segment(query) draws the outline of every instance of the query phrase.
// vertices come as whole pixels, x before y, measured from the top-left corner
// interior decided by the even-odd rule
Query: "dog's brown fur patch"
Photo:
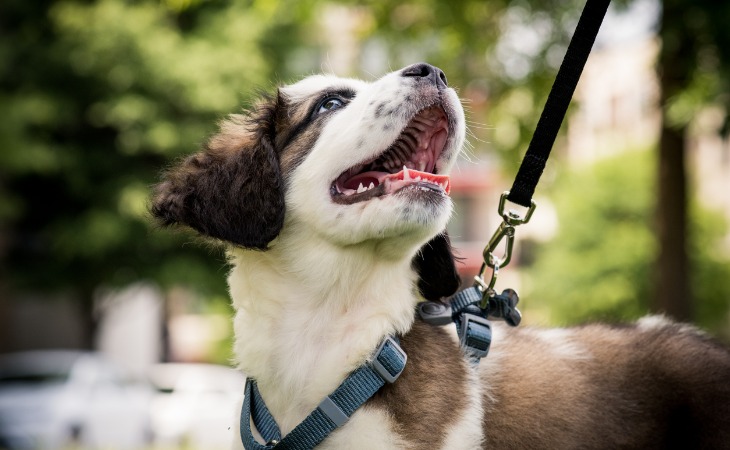
[[[210,139],[202,151],[189,157],[181,164],[167,173],[163,182],[156,186],[153,196],[152,214],[165,225],[184,224],[207,236],[230,242],[247,248],[264,249],[278,234],[283,224],[284,214],[284,195],[278,158],[273,145],[275,107],[267,102],[261,104],[250,116],[233,116],[222,124],[221,132]]]
[[[207,236],[230,242],[248,248],[265,249],[281,230],[285,214],[284,197],[286,178],[310,151],[324,122],[318,121],[306,122],[308,104],[290,105],[282,95],[264,98],[248,114],[234,114],[221,123],[219,132],[211,137],[201,151],[189,157],[176,167],[166,173],[164,181],[155,187],[151,211],[164,225],[181,224],[186,225]]]
[[[484,420],[487,448],[514,448],[607,449],[730,448],[730,355],[727,350],[688,327],[668,323],[662,327],[646,329],[631,327],[586,326],[570,331],[560,339],[569,339],[579,352],[572,356],[558,353],[548,339],[539,338],[539,331],[527,329],[507,330],[503,340],[494,343],[494,350],[499,349],[499,360],[482,373],[483,383],[490,385],[490,395],[484,395],[486,410]]]
[[[458,346],[446,333],[442,328],[431,326],[417,320],[410,332],[401,338],[401,346],[408,356],[407,364],[402,374],[395,383],[384,386],[367,404],[370,407],[384,408],[391,413],[400,433],[416,448],[440,448],[449,430],[461,416],[468,389],[466,371],[470,370]]]

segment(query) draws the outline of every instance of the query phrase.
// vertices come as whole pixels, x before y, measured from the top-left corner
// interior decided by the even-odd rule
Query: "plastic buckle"
[[[472,356],[478,359],[485,357],[488,354],[491,342],[491,326],[488,320],[475,314],[463,313],[461,319],[460,342],[462,347]]]
[[[501,294],[493,296],[489,299],[488,318],[503,320],[509,325],[514,327],[520,324],[521,320],[521,313],[517,307],[519,301],[519,297],[516,291],[508,288],[504,290]]]
[[[419,316],[423,321],[432,325],[440,326],[450,324],[453,322],[451,306],[442,303],[430,301],[420,302],[418,306],[418,312]]]
[[[388,383],[394,383],[401,374],[405,366],[407,359],[407,355],[402,349],[396,340],[391,336],[387,336],[379,346],[371,363],[372,368]],[[387,367],[381,361],[381,357],[389,359],[396,358],[396,361],[392,361],[390,362],[400,363],[400,368],[394,367],[398,370],[395,374],[391,374]],[[394,352],[394,355],[385,355],[386,346]]]

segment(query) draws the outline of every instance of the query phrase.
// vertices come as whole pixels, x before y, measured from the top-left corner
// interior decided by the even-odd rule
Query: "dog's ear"
[[[451,296],[457,291],[461,283],[461,279],[456,268],[456,259],[453,252],[448,235],[445,230],[423,246],[414,258],[412,264],[419,276],[418,287],[422,296],[428,300],[437,301],[442,298]]]
[[[285,208],[281,173],[277,154],[273,146],[275,131],[277,103],[281,100],[279,96],[264,100],[248,115],[233,115],[223,122],[219,133],[213,136],[199,153],[194,154],[165,174],[163,181],[155,187],[151,209],[152,214],[165,225],[182,224],[190,227],[204,235],[229,242],[243,247],[264,250],[279,233],[283,224]]]

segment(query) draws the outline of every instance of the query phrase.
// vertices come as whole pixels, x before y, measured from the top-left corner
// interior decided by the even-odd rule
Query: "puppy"
[[[443,233],[452,210],[448,174],[464,142],[465,122],[460,101],[441,70],[426,64],[415,64],[371,82],[316,75],[285,87],[244,114],[230,116],[202,150],[168,172],[155,191],[151,212],[165,224],[183,224],[226,245],[232,269],[228,278],[235,313],[235,356],[241,370],[256,382],[267,407],[285,436],[352,372],[369,361],[384,336],[397,335],[408,359],[400,379],[383,387],[317,447],[329,449],[604,448],[730,448],[730,353],[695,329],[657,317],[648,317],[631,326],[541,330],[494,325],[491,351],[478,366],[472,365],[460,347],[454,325],[432,326],[415,319],[415,306],[424,299],[437,301],[453,294],[460,285],[447,237]]]

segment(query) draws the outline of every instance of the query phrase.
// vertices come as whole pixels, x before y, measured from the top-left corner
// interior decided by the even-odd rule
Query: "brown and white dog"
[[[414,307],[424,299],[438,300],[454,293],[459,283],[447,238],[442,234],[452,210],[447,175],[464,143],[465,121],[460,102],[441,70],[426,64],[415,64],[371,82],[317,75],[283,88],[245,114],[230,116],[203,149],[167,173],[155,190],[152,211],[165,224],[183,224],[226,244],[232,268],[228,280],[235,310],[235,357],[242,371],[257,380],[260,392],[283,434],[288,433],[354,370],[366,362],[384,337],[396,333],[409,359],[401,378],[383,388],[319,447],[340,449],[603,448],[730,448],[730,353],[695,329],[653,316],[626,327],[591,326],[545,330],[494,326],[491,352],[475,369],[459,349],[454,326],[434,327],[414,319]]]

